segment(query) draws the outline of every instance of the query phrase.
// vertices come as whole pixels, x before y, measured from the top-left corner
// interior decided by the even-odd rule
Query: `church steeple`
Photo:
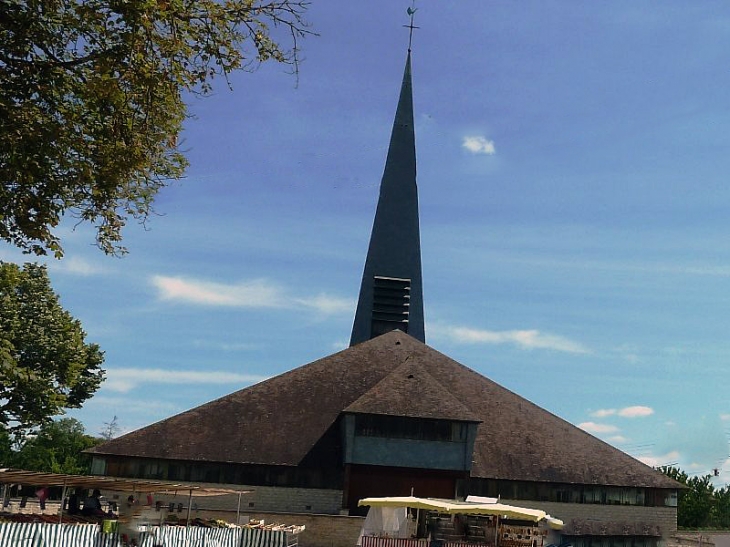
[[[386,161],[358,302],[352,333],[350,345],[354,345],[395,329],[399,329],[425,343],[418,205],[416,178],[416,161],[411,72],[411,54],[409,49]]]

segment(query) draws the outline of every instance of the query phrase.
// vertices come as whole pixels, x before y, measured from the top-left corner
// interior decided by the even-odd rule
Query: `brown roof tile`
[[[182,460],[281,465],[297,465],[343,411],[388,414],[473,421],[480,421],[473,456],[472,476],[509,480],[670,488],[677,488],[677,483],[644,464],[400,331],[394,331],[378,337],[95,447],[93,453]]]
[[[353,413],[382,414],[394,416],[480,422],[478,417],[446,388],[433,378],[415,358],[408,358],[401,365],[391,372],[344,410]]]

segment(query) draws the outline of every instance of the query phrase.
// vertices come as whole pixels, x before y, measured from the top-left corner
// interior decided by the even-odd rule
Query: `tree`
[[[666,466],[658,469],[668,476],[687,486],[687,488],[680,490],[678,494],[677,519],[677,525],[681,528],[696,528],[716,525],[718,520],[717,509],[715,505],[715,490],[712,484],[710,475],[690,477],[683,471],[676,467]]]
[[[45,266],[28,263],[21,267],[11,263],[0,262],[0,425],[12,430],[26,430],[49,421],[51,417],[62,414],[65,408],[78,408],[98,389],[104,377],[103,354],[96,344],[87,344],[80,322],[63,309],[52,289]]]
[[[715,504],[717,519],[716,524],[718,528],[726,529],[730,529],[730,485],[723,486],[725,487],[720,488],[715,491]]]
[[[153,210],[153,199],[160,189],[181,176],[187,163],[177,144],[186,114],[185,93],[208,94],[215,76],[226,77],[236,69],[252,70],[269,58],[298,70],[298,40],[310,33],[303,18],[308,2],[289,0],[17,0],[0,0],[0,209],[0,238],[30,253],[63,255],[60,237],[53,231],[66,213],[95,227],[97,245],[107,253],[123,253],[121,230],[130,218],[143,222]]]
[[[104,426],[100,434],[100,438],[104,441],[109,441],[115,438],[119,431],[120,427],[118,423],[118,419],[115,414],[110,422],[104,422]]]
[[[13,439],[9,431],[7,431],[4,427],[0,427],[0,467],[11,467],[14,465],[13,460],[14,460]]]
[[[711,526],[713,518],[714,492],[714,487],[711,483],[711,477],[709,474],[704,476],[698,476],[690,477],[687,482],[688,489],[683,493],[681,505],[681,509],[678,508],[678,525],[688,528],[695,528]],[[680,510],[682,515],[681,524],[679,522]]]
[[[77,420],[72,418],[63,418],[43,424],[34,435],[27,436],[14,457],[14,467],[26,470],[57,473],[76,474],[88,474],[90,470],[91,457],[82,452],[100,443],[102,441],[86,434],[84,426]]]

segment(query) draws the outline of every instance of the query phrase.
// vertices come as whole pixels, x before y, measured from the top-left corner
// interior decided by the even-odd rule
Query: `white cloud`
[[[256,348],[256,345],[251,343],[232,343],[218,342],[207,340],[195,340],[192,342],[195,347],[230,352],[247,351]]]
[[[730,414],[720,414],[720,420],[723,421],[730,421]]]
[[[355,309],[356,303],[353,299],[348,299],[329,296],[324,294],[317,295],[319,296],[308,298],[297,298],[296,302],[307,308],[313,309],[322,313],[328,314],[351,313]]]
[[[126,396],[122,397],[95,395],[87,404],[91,405],[91,403],[104,407],[119,408],[123,409],[125,413],[132,412],[174,412],[179,410],[179,406],[171,402],[167,402],[154,399],[138,399],[130,398]]]
[[[160,298],[164,300],[175,300],[197,304],[221,306],[263,308],[268,307],[283,307],[285,299],[280,289],[274,286],[265,280],[253,280],[232,285],[188,279],[181,277],[158,276],[152,278],[153,285],[158,289]]]
[[[634,364],[639,363],[641,360],[637,352],[637,348],[635,346],[628,344],[623,344],[612,349],[617,353],[619,357],[627,362]]]
[[[53,270],[76,275],[89,276],[101,273],[104,269],[80,257],[68,257],[60,260],[48,262],[49,266]]]
[[[58,260],[49,256],[43,257],[33,257],[33,261],[43,264],[48,267],[48,270],[53,273],[63,273],[82,276],[89,276],[103,273],[106,269],[99,264],[80,257],[66,256],[62,259]],[[0,261],[13,262],[18,264],[22,264],[29,261],[28,256],[11,247],[6,249],[0,249]]]
[[[610,442],[620,444],[626,443],[629,439],[621,435],[614,435],[616,436],[609,437],[608,440]]]
[[[351,313],[355,306],[355,300],[331,296],[323,293],[312,297],[299,297],[289,295],[286,290],[264,279],[251,280],[232,284],[219,283],[186,278],[156,275],[152,277],[152,284],[157,288],[160,300],[176,301],[199,305],[252,308],[306,309],[325,314]]]
[[[462,141],[462,147],[475,154],[494,155],[496,151],[493,141],[489,140],[482,136],[465,136]]]
[[[578,423],[578,427],[589,433],[617,433],[619,430],[619,428],[615,426],[607,424],[601,424],[593,422],[584,422],[579,424]]]
[[[223,371],[204,371],[153,369],[123,368],[107,369],[107,378],[102,386],[109,390],[122,393],[127,393],[141,384],[148,385],[153,383],[162,384],[213,384],[220,385],[231,384],[236,385],[257,383],[267,378],[265,376],[241,374]]]
[[[628,418],[645,417],[654,414],[654,410],[652,408],[645,406],[632,406],[630,407],[625,407],[618,411],[618,415],[622,417]]]
[[[668,465],[676,465],[676,463],[679,458],[679,452],[675,450],[676,451],[671,451],[663,455],[655,456],[647,455],[649,456],[638,456],[637,459],[642,462],[652,467],[658,467]]]
[[[621,409],[600,409],[590,413],[590,417],[601,418],[616,415],[626,418],[646,417],[654,414],[654,410],[652,408],[645,406],[632,406],[628,407],[625,407]]]
[[[512,344],[525,349],[548,349],[563,352],[584,354],[591,352],[579,343],[560,336],[541,332],[537,330],[524,330],[494,331],[461,327],[450,327],[436,326],[429,329],[429,333],[443,336],[457,343],[474,344]]]
[[[590,413],[590,416],[598,418],[602,418],[616,414],[616,409],[600,409]]]

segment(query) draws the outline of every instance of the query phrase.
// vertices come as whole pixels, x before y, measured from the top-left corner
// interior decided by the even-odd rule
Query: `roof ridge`
[[[405,416],[413,418],[444,419],[475,422],[481,421],[468,406],[464,405],[451,391],[434,377],[418,360],[414,354],[409,353],[401,363],[395,367],[355,401],[342,410],[345,412]]]

